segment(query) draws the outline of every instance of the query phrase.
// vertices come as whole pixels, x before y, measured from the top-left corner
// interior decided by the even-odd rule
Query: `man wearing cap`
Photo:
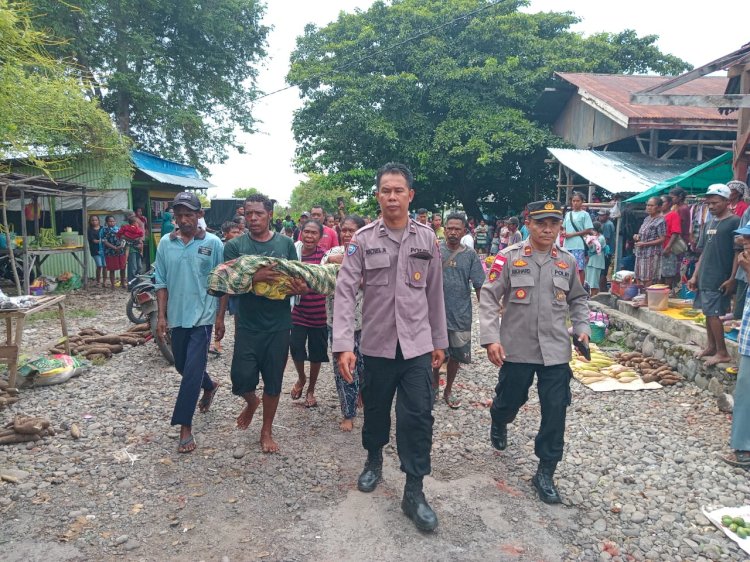
[[[177,371],[181,374],[182,379],[170,425],[181,425],[178,452],[186,454],[197,448],[192,432],[192,420],[201,387],[204,392],[199,404],[201,413],[208,411],[219,384],[213,382],[206,371],[207,357],[216,311],[217,299],[207,294],[208,276],[211,270],[223,262],[223,246],[219,238],[198,227],[198,220],[203,214],[200,202],[194,193],[182,192],[177,195],[172,204],[177,229],[161,238],[157,249],[155,268],[155,283],[158,305],[157,337],[164,340],[171,329],[171,345]]]
[[[332,351],[336,354],[340,373],[347,382],[352,382],[356,358],[354,351],[354,311],[360,286],[364,293],[360,350],[364,360],[362,391],[364,410],[362,442],[369,455],[358,481],[358,490],[371,493],[376,487],[382,475],[382,448],[389,442],[392,401],[396,394],[396,440],[402,470],[407,475],[401,508],[420,530],[431,531],[437,527],[437,517],[427,502],[423,492],[423,477],[430,473],[433,418],[432,369],[442,365],[448,344],[440,253],[435,235],[431,228],[409,219],[408,208],[414,196],[412,172],[403,164],[389,163],[379,169],[376,180],[376,195],[383,217],[357,231],[349,245],[336,284]]]
[[[733,450],[733,454],[722,459],[730,465],[750,469],[750,304],[746,298],[738,339],[739,367],[735,386],[730,446]],[[737,257],[737,262],[746,275],[750,273],[750,226],[744,225],[734,232],[741,237],[743,250]]]
[[[579,341],[588,345],[589,334],[587,295],[576,272],[576,258],[566,250],[555,245],[563,220],[562,205],[557,201],[541,201],[528,204],[529,239],[506,248],[498,253],[481,290],[480,311],[480,344],[487,349],[488,359],[500,368],[496,394],[491,409],[491,443],[496,450],[504,450],[507,446],[507,424],[511,423],[528,398],[528,391],[536,373],[542,420],[535,442],[535,450],[539,463],[533,482],[541,500],[547,503],[560,503],[561,499],[553,481],[555,469],[563,454],[566,410],[571,401],[570,380],[571,341],[567,328],[568,317]],[[498,310],[502,321],[498,323]]]
[[[706,199],[711,215],[704,228],[700,244],[701,254],[688,285],[689,290],[697,291],[694,306],[701,309],[706,317],[707,345],[697,356],[705,361],[706,365],[714,365],[732,360],[726,349],[723,326],[721,318],[729,309],[731,296],[735,287],[735,281],[732,276],[735,257],[734,232],[739,227],[740,219],[729,209],[730,190],[725,184],[714,184],[708,187]]]

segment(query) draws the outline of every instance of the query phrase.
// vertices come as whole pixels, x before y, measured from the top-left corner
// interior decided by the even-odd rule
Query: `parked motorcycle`
[[[158,302],[156,298],[156,291],[152,282],[144,283],[134,286],[131,297],[135,299],[140,316],[144,320],[140,323],[148,322],[150,329],[150,339],[155,341],[161,353],[170,364],[174,364],[174,357],[172,351],[170,333],[168,329],[165,339],[159,338],[157,330],[158,314]]]
[[[148,322],[148,318],[144,315],[139,302],[138,296],[141,292],[148,291],[154,292],[154,271],[153,268],[142,274],[136,276],[128,282],[128,288],[130,292],[130,296],[126,306],[126,313],[131,322],[138,324],[142,324]]]

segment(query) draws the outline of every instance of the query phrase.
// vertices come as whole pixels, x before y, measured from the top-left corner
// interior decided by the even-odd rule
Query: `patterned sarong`
[[[214,268],[209,275],[207,292],[212,296],[235,295],[251,293],[275,300],[281,300],[289,296],[292,290],[290,283],[291,278],[303,278],[311,290],[324,295],[332,295],[335,291],[336,277],[340,264],[319,265],[315,264],[306,264],[299,261],[272,257],[252,255],[246,255],[224,263]],[[279,280],[273,283],[258,282],[253,287],[253,276],[258,269],[270,265],[275,265],[275,270],[283,274]]]

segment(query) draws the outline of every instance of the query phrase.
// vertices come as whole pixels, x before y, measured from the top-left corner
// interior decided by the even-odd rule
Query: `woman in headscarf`
[[[748,203],[744,199],[747,189],[745,182],[738,180],[732,180],[727,183],[727,187],[730,189],[729,208],[736,216],[742,217],[748,207]]]
[[[638,234],[634,235],[635,245],[635,274],[637,282],[649,286],[659,278],[661,266],[662,247],[666,234],[666,224],[661,213],[661,199],[653,197],[646,202],[646,210],[647,216],[641,226]]]

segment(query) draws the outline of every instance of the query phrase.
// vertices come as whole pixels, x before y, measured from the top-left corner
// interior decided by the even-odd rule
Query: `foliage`
[[[346,188],[337,185],[324,176],[316,174],[311,174],[308,180],[300,182],[292,191],[289,203],[292,216],[298,217],[302,211],[310,211],[313,206],[321,205],[327,214],[336,214],[338,207],[338,197],[343,198],[346,210],[354,207],[354,201],[351,192]]]
[[[92,156],[101,160],[105,169],[104,183],[110,181],[115,174],[130,176],[129,141],[115,130],[108,115],[100,109],[97,102],[87,99],[78,81],[70,78],[70,68],[52,58],[46,50],[52,45],[49,35],[34,29],[27,4],[0,0],[0,109],[0,161],[21,155],[28,156],[28,163],[48,174],[55,172],[64,177],[71,160],[82,155]]]
[[[247,188],[237,188],[232,192],[232,197],[240,199],[240,198],[244,199],[251,195],[262,194],[258,189],[251,187]]]
[[[338,20],[321,29],[308,25],[292,57],[288,81],[300,88],[304,105],[295,115],[293,127],[297,145],[297,167],[308,174],[324,174],[329,182],[352,189],[360,198],[371,195],[376,169],[392,159],[408,164],[414,172],[416,192],[413,208],[460,202],[470,215],[478,216],[481,202],[485,210],[521,209],[535,191],[541,197],[553,184],[545,148],[563,143],[534,118],[534,106],[556,71],[677,73],[689,67],[683,61],[657,51],[654,35],[638,38],[633,31],[584,37],[569,30],[579,20],[571,13],[521,13],[524,0],[395,0],[389,4],[378,0],[366,11],[340,14]]]
[[[196,194],[200,202],[203,209],[205,209],[210,208],[211,204],[211,199],[208,198],[205,194],[198,192]]]
[[[164,157],[186,162],[206,173],[205,164],[225,161],[229,147],[244,151],[236,138],[237,130],[253,132],[251,105],[257,94],[255,83],[258,63],[263,56],[267,29],[260,21],[264,8],[259,0],[212,0],[208,2],[189,2],[178,0],[86,0],[33,0],[35,20],[66,41],[53,45],[53,52],[74,62],[78,78],[114,118],[119,130],[131,136],[141,148]]]

